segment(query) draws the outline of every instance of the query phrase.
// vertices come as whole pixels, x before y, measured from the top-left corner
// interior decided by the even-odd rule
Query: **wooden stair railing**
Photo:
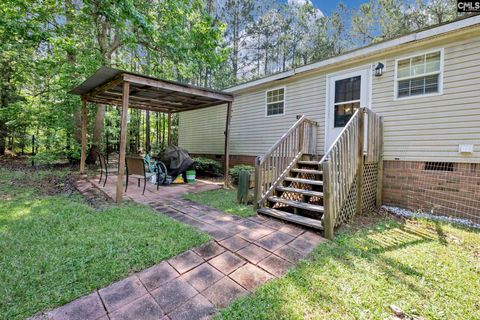
[[[255,169],[255,189],[254,193],[255,197],[254,203],[256,208],[261,207],[266,200],[294,166],[299,159],[305,154],[316,155],[317,133],[318,123],[308,119],[303,115],[297,116],[297,120],[293,126],[288,130],[282,136],[264,155],[256,158]]]
[[[381,195],[381,188],[383,141],[383,118],[367,108],[360,108],[355,113],[319,162],[319,170],[323,171],[324,214],[323,223],[326,238],[333,239],[334,227],[338,226],[345,218],[339,218],[340,214],[346,214],[350,219],[353,214],[362,212],[362,197],[364,162],[373,163],[378,163],[376,190],[377,204]],[[351,199],[353,189],[355,197],[354,201],[346,201]]]

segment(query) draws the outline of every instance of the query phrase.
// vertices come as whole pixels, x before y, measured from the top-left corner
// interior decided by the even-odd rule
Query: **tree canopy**
[[[354,9],[341,4],[327,17],[309,1],[241,0],[117,0],[5,0],[0,3],[0,156],[7,150],[16,153],[30,152],[34,134],[39,157],[51,160],[65,156],[75,162],[79,157],[80,127],[79,98],[68,94],[70,90],[103,65],[163,78],[220,89],[242,82],[317,61],[368,44],[397,36],[432,24],[444,22],[458,17],[454,0],[405,1],[399,0],[371,0]],[[157,114],[152,118],[148,112],[131,111],[129,139],[130,151],[135,152],[152,144],[159,150],[166,143],[165,115]],[[96,152],[105,147],[107,137],[114,150],[116,144],[118,111],[101,105],[90,105],[89,133],[90,161],[94,162]],[[174,129],[179,121],[174,117]]]

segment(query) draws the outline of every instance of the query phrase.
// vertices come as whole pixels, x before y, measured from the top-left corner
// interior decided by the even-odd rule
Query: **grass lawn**
[[[243,217],[246,217],[254,215],[253,206],[251,205],[245,205],[237,203],[236,197],[237,195],[237,190],[231,190],[219,189],[217,190],[209,191],[197,193],[186,194],[183,198],[190,200],[221,210],[225,212]]]
[[[149,207],[129,203],[111,207],[102,211],[97,211],[86,205],[82,198],[75,194],[71,196],[61,195],[48,196],[42,193],[41,182],[51,178],[52,172],[10,172],[0,168],[0,319],[23,319],[40,311],[64,304],[97,288],[103,287],[134,272],[138,271],[207,241],[210,237],[171,219],[154,213]],[[62,176],[67,173],[61,171],[54,174]]]
[[[337,236],[334,241],[317,247],[310,260],[302,262],[284,277],[260,287],[253,295],[243,298],[221,312],[218,318],[231,319],[390,319],[393,314],[389,306],[397,306],[409,316],[418,316],[424,319],[480,319],[480,233],[446,225],[420,221],[409,221],[402,223],[383,217],[381,221],[358,231],[345,231]]]

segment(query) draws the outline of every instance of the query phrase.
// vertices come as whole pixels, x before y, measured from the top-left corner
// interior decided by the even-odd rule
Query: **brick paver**
[[[208,262],[223,273],[227,275],[234,271],[246,263],[246,261],[238,256],[231,252],[228,251],[218,256]]]
[[[225,249],[214,241],[211,241],[206,244],[192,250],[195,252],[203,258],[203,259],[208,260],[216,256],[217,256],[225,251]]]
[[[121,307],[146,294],[147,294],[147,290],[136,276],[131,276],[100,290],[99,291],[100,296],[108,312],[112,312]]]
[[[257,267],[249,263],[239,268],[229,276],[247,290],[251,290],[260,285],[273,278],[270,274]]]
[[[146,288],[151,291],[159,287],[163,284],[181,275],[170,265],[166,262],[162,262],[154,266],[139,273],[138,276]]]
[[[75,320],[92,319],[96,319],[106,315],[106,311],[102,304],[99,296],[97,292],[92,293],[92,294],[82,297],[67,304],[48,313],[47,314],[48,319],[55,320]]]
[[[239,250],[249,245],[249,242],[239,237],[235,236],[225,239],[220,242],[221,245],[229,250],[234,252]]]
[[[227,214],[207,206],[180,199],[178,194],[197,190],[192,184],[180,187],[164,188],[168,192],[160,197],[154,192],[148,192],[143,196],[136,191],[136,186],[129,187],[129,196],[132,200],[147,204],[159,212],[210,234],[214,240],[192,249],[79,299],[45,314],[49,320],[97,320],[136,319],[140,320],[159,319],[163,320],[208,319],[220,308],[228,306],[231,302],[271,279],[281,276],[297,262],[305,257],[319,244],[326,240],[316,233],[264,216],[242,218]],[[105,191],[111,198],[114,194],[116,180],[109,177]],[[199,184],[200,188],[208,189],[213,187]],[[83,183],[80,189],[89,191]]]
[[[139,319],[150,320],[157,320],[161,318],[165,314],[159,306],[151,296],[148,294],[124,306],[110,314],[110,320],[135,320]]]
[[[194,252],[190,250],[189,250],[173,258],[168,261],[176,270],[178,272],[181,274],[190,270],[194,268],[200,264],[204,262],[204,261],[199,255]]]
[[[228,277],[224,277],[219,281],[209,288],[203,292],[203,295],[217,307],[226,307],[229,303],[238,298],[247,294],[248,293],[245,289]]]
[[[201,265],[186,273],[183,277],[186,280],[197,290],[200,292],[209,287],[222,278],[223,274],[207,263],[200,264]]]
[[[275,255],[270,255],[259,263],[258,266],[259,266],[270,273],[278,277],[282,276],[289,269],[293,267],[293,264]]]
[[[250,244],[250,245],[242,249],[237,252],[240,256],[252,263],[255,264],[262,260],[270,254],[267,251],[260,247],[254,244]]]
[[[185,280],[178,278],[173,280],[165,285],[151,292],[152,295],[157,302],[163,310],[167,313],[171,312],[176,308],[184,303],[197,294],[197,291],[189,284]]]

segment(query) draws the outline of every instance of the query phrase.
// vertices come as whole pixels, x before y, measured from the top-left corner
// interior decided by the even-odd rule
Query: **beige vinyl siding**
[[[230,151],[232,155],[261,155],[295,123],[297,115],[304,114],[320,124],[317,137],[318,149],[323,151],[324,146],[325,98],[325,75],[315,75],[292,81],[279,81],[248,93],[236,95],[233,103],[230,135],[231,139]],[[219,110],[214,107],[180,114],[179,145],[194,153],[217,154],[223,154],[225,119],[225,109]],[[265,99],[266,91],[281,87],[285,88],[284,115],[266,116],[266,103]]]
[[[231,131],[231,153],[235,155],[262,155],[295,121],[296,114],[304,114],[321,125],[318,130],[318,153],[322,154],[324,150],[325,129],[326,79],[327,75],[357,67],[374,65],[379,61],[386,62],[386,69],[382,77],[372,77],[371,105],[373,110],[383,115],[385,120],[385,160],[443,161],[480,163],[480,36],[469,36],[468,38],[460,37],[455,41],[438,39],[422,45],[415,43],[396,48],[388,54],[378,55],[374,58],[361,58],[355,63],[332,65],[327,68],[254,87],[245,92],[235,94],[233,109]],[[442,48],[444,52],[443,95],[425,97],[417,96],[402,100],[394,100],[394,80],[395,60],[401,58]],[[223,154],[224,111],[214,115],[214,109],[206,109],[180,114],[180,142],[192,152],[219,154]],[[285,115],[265,117],[265,91],[285,86]],[[474,144],[474,154],[467,155],[458,153],[458,144]]]
[[[296,116],[304,114],[309,118],[320,123],[321,127],[319,128],[317,137],[319,142],[318,147],[323,149],[324,135],[323,125],[325,112],[324,106],[325,96],[325,85],[324,76],[315,75],[317,76],[311,76],[291,82],[285,81],[275,83],[265,87],[260,90],[235,96],[233,107],[232,123],[231,130],[231,154],[257,155],[261,155],[282,136],[284,132],[294,124],[296,120]],[[272,116],[267,117],[265,113],[265,91],[280,87],[285,87],[285,96],[284,115]]]
[[[191,153],[212,154],[224,154],[224,137],[226,110],[226,105],[221,105],[208,108],[179,113],[179,146],[186,149]]]
[[[372,102],[373,110],[383,115],[385,123],[385,152],[384,156],[386,160],[444,161],[455,162],[480,162],[480,36],[456,42],[442,43],[405,52],[400,55],[391,55],[386,57],[386,71],[382,77],[374,77],[372,83]],[[395,59],[440,48],[444,49],[443,95],[424,97],[419,96],[406,99],[393,100]],[[458,144],[474,144],[474,154],[462,154],[458,152]]]

